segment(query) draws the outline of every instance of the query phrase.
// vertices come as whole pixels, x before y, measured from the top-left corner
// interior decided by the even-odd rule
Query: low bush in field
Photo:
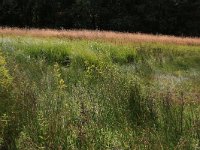
[[[9,74],[7,69],[6,68],[6,61],[4,57],[3,56],[2,52],[0,50],[0,87],[1,93],[2,95],[3,91],[7,89],[10,85],[12,81],[11,76]]]
[[[11,103],[10,98],[11,94],[10,96],[11,85],[12,79],[6,67],[6,61],[1,51],[0,52],[0,118],[0,146],[3,141],[3,133],[6,127],[7,123],[7,109],[8,109],[12,108],[9,106],[12,105],[12,101]]]

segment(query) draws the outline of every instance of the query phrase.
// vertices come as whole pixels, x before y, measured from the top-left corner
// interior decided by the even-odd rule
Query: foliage
[[[11,83],[11,76],[10,76],[8,71],[5,66],[6,64],[5,58],[3,56],[1,52],[0,53],[0,85],[1,87],[0,88],[1,90],[8,88],[8,87]],[[2,92],[4,91],[0,91]]]
[[[15,37],[4,37],[0,44],[3,51],[1,55],[1,62],[3,70],[8,74],[8,71],[13,80],[8,81],[12,88],[8,89],[9,97],[9,105],[5,105],[6,109],[1,115],[0,122],[0,149],[192,149],[196,149],[200,146],[199,123],[200,104],[199,106],[200,81],[199,77],[200,71],[199,65],[200,55],[199,46],[189,46],[151,44],[147,43],[131,45],[117,45],[92,41],[78,40],[71,40],[34,38],[20,37],[19,39]],[[69,63],[63,63],[67,59]],[[3,54],[7,61],[5,66],[5,60]]]
[[[68,28],[77,28],[106,30],[110,30],[130,32],[139,32],[159,34],[185,35],[194,36],[200,36],[200,14],[199,10],[200,4],[199,0],[150,0],[146,1],[128,0],[57,0],[48,1],[44,0],[27,0],[29,1],[21,0],[0,0],[0,26],[34,27],[41,28],[55,28],[59,29]]]

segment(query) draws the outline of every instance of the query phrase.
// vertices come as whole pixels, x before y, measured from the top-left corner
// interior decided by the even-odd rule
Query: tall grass
[[[199,98],[200,89],[199,85],[200,81],[199,77],[200,71],[199,65],[200,55],[200,51],[198,46],[184,46],[174,45],[152,44],[118,45],[100,42],[81,40],[45,39],[22,37],[4,37],[0,42],[2,52],[3,68],[12,80],[9,81],[10,86],[7,93],[1,92],[1,107],[6,100],[10,105],[4,105],[6,109],[1,109],[0,130],[0,149],[198,149],[200,145],[200,137],[199,118],[200,111]]]
[[[8,36],[8,35],[21,36],[25,36],[44,37],[48,37],[65,38],[70,39],[97,40],[115,43],[121,44],[128,43],[141,43],[145,42],[156,43],[175,44],[180,45],[198,45],[200,44],[200,40],[199,38],[191,37],[180,37],[164,35],[154,35],[137,33],[131,34],[133,33],[125,33],[106,31],[101,31],[95,30],[97,31],[87,30],[64,30],[38,29],[32,29],[6,28],[2,27],[0,30],[0,34]]]

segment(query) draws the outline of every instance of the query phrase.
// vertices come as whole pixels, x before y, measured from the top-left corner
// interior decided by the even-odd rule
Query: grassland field
[[[0,149],[5,150],[36,150],[40,149],[59,150],[99,149],[106,150],[133,150],[196,150],[200,149],[200,39],[187,37],[183,38],[168,36],[162,36],[94,31],[63,31],[49,30],[5,28],[0,30]]]

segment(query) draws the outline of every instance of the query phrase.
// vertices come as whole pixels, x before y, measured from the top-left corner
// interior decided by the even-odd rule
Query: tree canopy
[[[179,35],[200,36],[200,0],[0,0],[0,26],[30,27],[43,28],[69,29],[73,28],[80,29],[90,29],[109,30],[131,32],[153,33]]]

